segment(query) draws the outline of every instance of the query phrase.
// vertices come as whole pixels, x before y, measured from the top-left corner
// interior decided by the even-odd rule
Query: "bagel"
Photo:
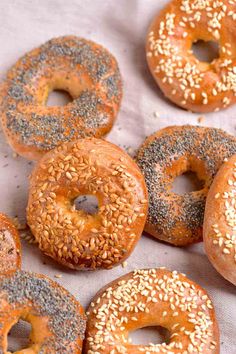
[[[179,106],[185,109],[195,112],[207,112],[216,111],[228,107],[236,102],[236,49],[235,45],[236,35],[236,26],[235,19],[236,5],[235,1],[223,0],[209,0],[205,1],[197,0],[172,0],[168,4],[154,19],[148,31],[146,50],[147,61],[151,72],[155,80],[166,97]],[[191,45],[199,40],[208,41],[213,41],[219,43],[219,58],[215,59],[211,63],[199,61],[193,53]]]
[[[144,142],[137,153],[136,160],[144,176],[148,190],[149,196],[149,211],[145,229],[150,234],[159,239],[177,246],[184,246],[202,240],[202,229],[206,197],[210,186],[215,175],[225,159],[236,153],[236,138],[219,129],[186,125],[187,126],[173,126],[165,128],[148,137]],[[188,171],[192,171],[196,173],[203,186],[201,190],[195,191],[181,195],[172,192],[172,185],[175,178]]]
[[[129,256],[141,235],[145,224],[148,206],[147,201],[147,192],[143,176],[136,164],[126,153],[116,146],[108,142],[94,138],[87,138],[74,142],[66,143],[45,155],[40,161],[33,172],[31,178],[27,214],[27,220],[32,232],[39,244],[40,249],[55,260],[73,269],[81,269],[110,268],[121,263]],[[81,195],[93,195],[97,198],[99,206],[98,212],[92,215],[82,210],[74,210],[74,200]]]
[[[119,109],[122,93],[122,86],[120,72],[115,58],[103,47],[91,41],[73,36],[63,36],[65,37],[54,38],[23,56],[9,71],[5,80],[1,85],[0,94],[1,99],[0,106],[0,113],[4,132],[9,143],[17,153],[29,159],[38,159],[46,152],[66,141],[76,140],[88,136],[100,137],[109,132]],[[47,99],[50,92],[57,89],[68,91],[73,101],[64,106],[46,106]]]
[[[7,336],[10,329],[17,323],[20,318],[32,324],[32,329],[30,335],[30,347],[16,352],[18,354],[60,354],[80,354],[82,351],[82,342],[85,330],[85,316],[82,308],[78,301],[57,283],[52,281],[45,276],[18,270],[11,276],[0,276],[0,316],[1,320],[0,333],[0,352],[4,354],[10,353],[7,350]]]
[[[4,214],[0,213],[0,275],[4,274],[8,275],[15,271],[21,267],[21,247],[19,235],[17,230],[10,219]]]
[[[205,250],[209,259],[215,268],[222,276],[235,285],[236,285],[236,238],[235,234],[236,224],[235,202],[236,198],[236,154],[226,162],[222,166],[216,176],[208,193],[205,212],[203,234],[204,244]]]
[[[150,269],[148,270],[136,270],[110,283],[95,296],[88,310],[88,317],[84,347],[84,353],[89,354],[98,353],[109,354],[115,354],[162,353],[184,354],[191,353],[219,354],[219,333],[213,305],[205,290],[182,274],[162,269]],[[170,331],[170,343],[139,345],[132,345],[129,340],[129,332],[148,326],[162,326]]]

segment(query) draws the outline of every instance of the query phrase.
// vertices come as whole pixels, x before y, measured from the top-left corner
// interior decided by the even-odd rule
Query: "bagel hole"
[[[216,59],[219,58],[219,46],[217,42],[211,41],[198,40],[192,44],[192,51],[195,56],[199,61],[204,62],[210,63]]]
[[[93,215],[97,213],[99,208],[98,199],[93,195],[84,195],[77,197],[74,201],[74,202],[73,206],[75,210],[80,211],[82,210],[83,211],[90,215]]]
[[[10,330],[8,334],[8,351],[13,352],[21,350],[27,348],[29,344],[29,338],[32,328],[30,323],[20,319]]]
[[[204,182],[199,180],[199,179],[196,173],[191,171],[188,171],[176,177],[172,185],[172,192],[181,195],[192,192],[201,190],[203,188]]]
[[[133,345],[148,345],[152,343],[153,344],[161,344],[166,343],[167,345],[170,341],[170,334],[169,330],[163,327],[159,326],[148,326],[150,327],[146,327],[138,329],[129,333],[129,339],[131,339]]]
[[[46,105],[49,106],[62,106],[66,105],[71,102],[72,102],[72,98],[68,92],[63,90],[54,90],[49,93],[49,94]]]

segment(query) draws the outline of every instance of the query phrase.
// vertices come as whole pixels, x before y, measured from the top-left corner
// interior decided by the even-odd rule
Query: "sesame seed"
[[[191,348],[191,352],[199,352],[199,341],[203,352],[207,352],[210,346],[218,347],[217,331],[215,331],[214,316],[212,304],[208,296],[205,291],[177,272],[170,272],[164,269],[147,269],[145,270],[136,270],[109,284],[101,294],[99,303],[95,300],[90,306],[88,313],[87,332],[92,334],[87,336],[85,343],[88,353],[92,352],[95,347],[98,352],[113,351],[124,354],[133,349],[132,345],[127,339],[127,327],[131,321],[139,322],[142,326],[142,317],[145,311],[145,325],[148,325],[150,318],[150,324],[153,324],[153,315],[154,311],[161,311],[162,319],[168,321],[167,316],[172,318],[175,313],[176,323],[172,320],[172,324],[170,336],[171,340],[170,344],[157,344],[149,343],[149,345],[135,347],[135,349],[145,353],[173,353],[174,349],[177,353],[183,346],[181,340],[183,335],[186,347]],[[189,324],[189,331],[185,329],[186,321],[186,317]],[[162,284],[162,289],[157,289],[157,285]],[[178,316],[184,312],[184,316]],[[170,306],[175,306],[174,310]],[[177,328],[181,330],[176,331]]]
[[[163,91],[167,90],[171,92],[171,98],[175,103],[180,105],[187,109],[199,111],[199,100],[195,99],[199,96],[199,89],[204,86],[204,82],[209,82],[208,75],[212,73],[217,78],[208,84],[207,91],[202,93],[202,103],[205,111],[214,110],[218,110],[226,107],[235,102],[230,96],[236,96],[236,71],[233,66],[232,57],[231,43],[226,43],[221,48],[221,54],[219,60],[211,62],[211,66],[206,70],[199,65],[199,61],[194,55],[192,50],[186,51],[182,49],[186,47],[186,42],[198,26],[205,26],[208,37],[215,41],[220,41],[222,33],[222,24],[224,27],[224,33],[231,32],[230,24],[224,21],[227,16],[236,17],[231,4],[227,2],[222,4],[217,0],[210,1],[206,0],[182,0],[177,2],[172,2],[172,7],[167,6],[161,14],[157,16],[152,28],[148,35],[148,45],[147,52],[152,54],[147,57],[151,57],[150,66],[153,70],[151,70],[157,82],[164,83]],[[180,21],[176,19],[176,13],[182,12]],[[225,70],[219,71],[219,67]],[[207,106],[211,99],[211,105]],[[175,98],[177,91],[179,95]],[[222,93],[224,96],[222,100]]]
[[[30,196],[27,211],[27,220],[33,234],[41,250],[57,261],[73,269],[82,269],[109,268],[124,261],[132,250],[143,229],[147,212],[147,192],[144,186],[143,176],[137,167],[127,154],[117,149],[110,143],[93,138],[88,138],[64,144],[44,157],[36,167],[31,178]],[[95,214],[91,215],[83,210],[77,210],[74,204],[74,199],[84,194],[85,189],[90,195],[94,195],[102,200]],[[108,172],[104,175],[100,175],[100,169],[104,167]],[[117,158],[112,160],[109,155],[114,153]],[[60,173],[60,179],[53,178]],[[65,191],[62,197],[61,190]],[[136,227],[137,221],[140,227]]]
[[[124,261],[122,264],[123,269],[124,268],[127,267],[128,264],[127,261]]]

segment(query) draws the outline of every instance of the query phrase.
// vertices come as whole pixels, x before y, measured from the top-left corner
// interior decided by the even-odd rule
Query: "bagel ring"
[[[150,70],[155,80],[166,97],[179,106],[185,109],[195,112],[207,112],[216,111],[229,106],[236,102],[236,49],[235,45],[236,35],[236,24],[235,19],[236,5],[235,1],[223,0],[220,1],[216,0],[172,0],[154,19],[149,29],[147,38],[146,51],[147,59]],[[219,58],[214,59],[211,63],[199,61],[192,51],[192,44],[198,40],[209,41],[213,41],[219,43]]]
[[[235,234],[236,224],[236,213],[235,209],[236,193],[236,155],[234,155],[221,167],[214,180],[207,196],[203,233],[204,244],[205,250],[209,259],[218,272],[225,278],[236,286],[236,238]]]
[[[179,274],[175,271],[171,272],[164,269],[150,269],[148,270],[136,270],[110,283],[97,294],[89,307],[85,341],[85,354],[101,353],[106,354],[114,354],[163,353],[183,354],[192,353],[219,354],[219,335],[217,322],[215,316],[213,305],[205,290],[182,274]],[[170,331],[170,342],[161,344],[132,345],[129,340],[129,332],[148,326],[162,326]]]
[[[4,214],[0,213],[0,275],[4,274],[8,275],[13,272],[14,272],[21,267],[21,247],[19,235],[17,230],[10,219]]]
[[[0,317],[1,321],[0,332],[0,353],[9,353],[7,350],[7,336],[10,329],[21,319],[31,323],[32,329],[30,336],[30,348],[19,350],[16,354],[24,354],[28,353],[37,354],[78,354],[82,352],[82,342],[85,330],[85,318],[82,307],[76,299],[57,283],[52,281],[45,276],[23,271],[17,271],[11,276],[0,276]]]
[[[165,128],[148,137],[140,148],[137,154],[136,160],[144,176],[148,190],[149,196],[149,211],[145,229],[149,233],[159,239],[173,244],[177,246],[184,246],[202,240],[202,229],[206,197],[210,186],[215,175],[225,159],[236,153],[236,138],[219,129],[186,125],[187,126],[173,126]],[[203,185],[203,189],[180,195],[172,192],[172,185],[175,178],[188,171],[192,171],[196,173],[199,180]]]
[[[27,210],[27,220],[32,232],[39,244],[39,248],[45,253],[59,262],[73,269],[81,269],[110,268],[122,262],[129,256],[141,235],[145,224],[148,206],[147,201],[147,192],[143,176],[136,164],[130,157],[118,147],[106,141],[94,138],[85,138],[76,142],[66,143],[45,155],[40,161],[33,172],[30,183],[29,199]],[[99,209],[97,213],[91,215],[83,210],[74,210],[74,200],[81,195],[93,195],[97,197]]]
[[[103,47],[91,41],[73,36],[65,36],[50,40],[38,48],[33,50],[20,59],[9,71],[6,79],[3,83],[0,90],[1,101],[0,111],[3,129],[9,143],[18,154],[30,159],[39,159],[46,151],[50,150],[64,142],[74,140],[88,136],[100,137],[109,132],[119,109],[122,93],[122,84],[119,69],[115,58]],[[57,89],[66,90],[74,100],[64,106],[46,106],[47,99],[50,92]]]

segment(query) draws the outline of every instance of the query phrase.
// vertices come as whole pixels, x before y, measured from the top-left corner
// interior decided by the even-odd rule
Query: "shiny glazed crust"
[[[84,348],[86,354],[100,353],[105,354],[111,353],[115,354],[164,353],[186,354],[190,353],[219,354],[219,333],[213,305],[205,290],[182,274],[175,271],[171,272],[165,269],[150,269],[148,270],[137,270],[113,281],[100,291],[93,300],[88,310],[88,318]],[[139,328],[159,325],[168,329],[170,333],[170,344],[132,345],[129,340],[129,332],[134,331]]]
[[[15,271],[21,267],[21,247],[20,240],[18,232],[16,228],[10,219],[4,214],[0,213],[0,275],[8,275]]]
[[[147,192],[143,176],[134,161],[118,147],[108,142],[93,138],[86,138],[76,142],[66,143],[45,155],[40,161],[33,172],[30,182],[29,200],[27,210],[27,217],[28,223],[42,251],[64,265],[74,269],[81,269],[110,268],[122,262],[129,256],[141,235],[145,224],[148,206],[147,201]],[[80,195],[93,195],[97,197],[99,206],[98,212],[92,216],[82,210],[75,210],[73,202]]]
[[[210,186],[218,170],[225,159],[236,153],[236,138],[219,129],[186,125],[187,126],[173,126],[165,128],[148,137],[138,151],[136,158],[137,163],[143,173],[149,193],[149,211],[145,229],[149,233],[159,239],[177,246],[184,246],[202,240],[202,229],[206,197]],[[172,192],[172,185],[175,178],[188,171],[192,171],[196,173],[203,189],[181,195]]]
[[[235,103],[236,99],[236,88],[235,84],[236,74],[236,48],[235,44],[236,36],[236,23],[235,19],[236,5],[235,1],[224,0],[220,1],[216,0],[209,0],[205,1],[197,0],[173,0],[155,17],[148,31],[146,47],[146,52],[148,64],[151,72],[155,80],[163,92],[171,101],[185,109],[195,112],[206,112],[217,111],[227,107]],[[192,51],[192,44],[199,40],[219,42],[219,57],[210,63],[199,61]]]
[[[0,89],[0,113],[4,132],[9,143],[16,152],[29,159],[38,159],[46,152],[65,142],[91,136],[100,137],[109,132],[113,124],[119,109],[122,93],[122,82],[117,62],[110,52],[98,44],[91,41],[73,36],[65,36],[52,39],[41,46],[28,53],[23,57],[8,71],[7,76]],[[57,89],[67,91],[72,97],[73,101],[64,106],[46,106],[47,99],[50,92]]]
[[[1,320],[0,337],[0,351],[5,354],[8,353],[7,348],[7,336],[10,329],[21,319],[31,323],[32,329],[29,337],[30,341],[29,348],[23,349],[16,352],[18,354],[80,354],[82,351],[82,345],[85,329],[85,317],[83,309],[77,300],[58,284],[45,276],[23,271],[17,271],[14,275],[0,277],[0,316]]]
[[[205,249],[209,259],[218,272],[225,278],[235,285],[236,285],[236,235],[235,237],[236,219],[235,205],[236,197],[236,155],[235,155],[222,165],[213,182],[207,197],[204,221],[203,236]]]

